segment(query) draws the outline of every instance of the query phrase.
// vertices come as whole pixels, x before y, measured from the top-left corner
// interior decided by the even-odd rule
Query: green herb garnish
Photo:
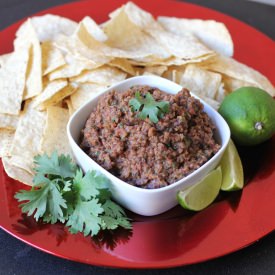
[[[16,193],[15,197],[19,202],[26,201],[20,205],[23,213],[27,213],[30,217],[32,214],[37,221],[40,217],[44,222],[51,223],[61,222],[67,225],[71,233],[83,232],[85,236],[89,235],[94,236],[98,234],[100,230],[108,229],[113,230],[120,226],[127,229],[131,229],[131,225],[123,209],[117,204],[111,200],[111,193],[109,190],[109,180],[97,171],[90,171],[83,175],[82,171],[78,166],[74,164],[71,157],[62,155],[59,157],[55,151],[51,156],[43,155],[36,156],[34,160],[35,168],[34,184],[31,190],[21,190]]]
[[[135,98],[132,98],[129,102],[130,106],[131,106],[133,111],[139,112],[138,117],[145,120],[148,116],[153,123],[157,123],[159,120],[159,118],[162,118],[164,114],[168,113],[169,111],[169,102],[167,101],[158,101],[160,102],[155,101],[155,100],[150,93],[146,93],[145,97],[141,96],[140,92],[136,92],[135,94]]]

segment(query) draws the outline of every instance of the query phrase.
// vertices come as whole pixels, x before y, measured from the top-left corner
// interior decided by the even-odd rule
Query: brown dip
[[[203,110],[203,106],[200,101],[191,96],[188,90],[183,89],[174,95],[165,93],[156,88],[145,86],[135,86],[124,92],[118,92],[114,90],[104,96],[100,99],[96,109],[92,112],[85,125],[81,142],[82,149],[95,161],[107,170],[119,178],[135,186],[151,189],[167,186],[181,179],[197,169],[206,162],[219,150],[220,146],[214,139],[215,128],[211,120]],[[156,101],[170,101],[169,112],[162,117],[157,123],[153,123],[149,119],[143,120],[137,117],[137,112],[133,112],[128,101],[134,97],[137,90],[144,96],[147,92],[151,93]]]

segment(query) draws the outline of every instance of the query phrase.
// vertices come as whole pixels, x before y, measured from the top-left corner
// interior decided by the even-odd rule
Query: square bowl
[[[203,103],[205,111],[211,119],[216,128],[215,137],[221,147],[217,153],[209,160],[199,168],[187,176],[176,182],[164,187],[156,189],[145,189],[131,185],[110,173],[97,163],[80,148],[79,143],[81,132],[90,114],[96,107],[99,99],[105,94],[113,90],[120,92],[125,91],[135,85],[145,85],[155,87],[163,91],[171,94],[175,94],[181,90],[181,86],[169,80],[156,76],[137,76],[125,80],[110,87],[89,101],[76,111],[69,121],[67,127],[67,134],[72,151],[77,162],[84,172],[91,170],[97,170],[106,176],[110,181],[110,189],[112,193],[113,199],[126,208],[140,215],[151,216],[163,213],[168,210],[177,205],[176,195],[178,191],[189,187],[195,184],[203,178],[218,165],[221,158],[225,150],[230,138],[230,130],[227,124],[220,114],[210,106],[199,98],[191,94]]]

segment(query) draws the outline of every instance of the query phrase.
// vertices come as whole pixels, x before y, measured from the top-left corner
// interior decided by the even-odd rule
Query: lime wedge
[[[236,148],[232,140],[230,140],[220,163],[220,164],[222,171],[222,183],[221,190],[226,191],[233,191],[242,189],[244,185],[244,176],[242,163],[240,157]]]
[[[212,171],[203,179],[195,185],[185,190],[179,191],[177,195],[178,202],[182,207],[186,209],[195,211],[199,211],[205,208],[211,204],[215,199],[219,193],[221,187],[222,179],[222,174],[220,166]]]

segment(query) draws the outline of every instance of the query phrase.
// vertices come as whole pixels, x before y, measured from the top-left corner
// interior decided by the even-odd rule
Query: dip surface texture
[[[197,169],[206,162],[219,150],[220,146],[214,139],[215,127],[209,117],[203,110],[203,106],[200,101],[191,96],[188,90],[183,89],[174,95],[166,93],[156,88],[145,86],[135,86],[124,92],[113,91],[103,96],[99,101],[96,109],[90,115],[82,132],[81,148],[96,162],[114,175],[132,185],[150,189],[163,187],[174,183]],[[129,102],[137,92],[144,96],[149,92],[156,101],[170,101],[169,111],[155,124],[148,119],[143,120],[137,117],[137,112],[132,111]]]

